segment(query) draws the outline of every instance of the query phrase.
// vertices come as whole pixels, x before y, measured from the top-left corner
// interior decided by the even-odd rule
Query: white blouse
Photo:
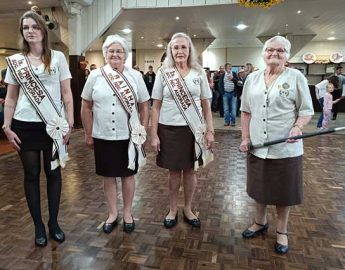
[[[157,74],[152,93],[152,98],[154,99],[161,100],[162,102],[159,119],[159,123],[166,125],[177,126],[187,126],[187,124],[176,104],[176,103],[170,92],[168,87],[164,79],[160,69]],[[186,77],[184,77],[184,81],[195,102],[198,109],[201,114],[202,114],[201,100],[206,99],[212,98],[212,93],[209,86],[206,74],[203,69],[201,73],[196,70],[193,69],[192,68]]]
[[[310,116],[314,114],[313,106],[307,81],[303,74],[295,69],[287,68],[267,90],[264,79],[264,70],[251,73],[247,78],[245,82],[241,103],[241,110],[251,114],[250,127],[250,139],[253,144],[260,144],[268,141],[280,139],[288,136],[291,129],[294,125],[298,116]],[[275,159],[293,157],[299,156],[303,154],[303,143],[301,139],[296,143],[282,143],[266,147],[252,150],[252,152],[256,157]]]
[[[130,132],[129,134],[128,122],[129,116],[114,92],[105,79],[102,74],[100,68],[91,71],[86,82],[81,96],[84,100],[93,101],[93,118],[92,137],[105,140],[122,140],[129,139]],[[141,73],[133,69],[125,67],[122,74],[126,77],[129,83],[132,87],[136,95],[138,103],[142,103],[150,99],[148,92]]]
[[[63,53],[59,51],[52,50],[51,68],[50,66],[51,74],[49,75],[44,69],[44,64],[37,66],[30,65],[34,72],[39,78],[51,96],[58,109],[63,113],[63,106],[61,92],[61,86],[60,82],[72,78],[66,59]],[[17,120],[29,122],[42,122],[41,118],[40,118],[35,109],[25,95],[20,86],[20,89],[16,106],[13,118]],[[6,74],[5,82],[12,85],[19,85],[19,84],[12,74],[11,70],[9,68]]]

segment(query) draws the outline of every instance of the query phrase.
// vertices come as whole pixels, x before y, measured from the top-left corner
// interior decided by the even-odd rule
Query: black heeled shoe
[[[115,226],[116,227],[118,223],[118,217],[116,217],[116,218],[113,222],[109,223],[105,222],[103,225],[103,232],[107,234],[111,233]]]
[[[289,250],[288,245],[284,245],[277,242],[276,241],[274,248],[275,252],[279,254],[286,254],[288,251]],[[276,232],[277,234],[286,235],[288,238],[288,233],[284,233],[277,231]]]
[[[45,229],[44,224],[42,228],[35,227],[35,245],[41,247],[45,247],[47,244],[47,238]]]
[[[61,228],[60,228],[58,224],[52,225],[48,223],[49,233],[51,237],[52,238],[57,242],[61,243],[65,241],[65,235]]]
[[[201,222],[199,218],[193,219],[188,219],[185,214],[183,210],[184,220],[184,221],[188,223],[190,225],[195,228],[200,228],[201,226]]]
[[[178,219],[178,212],[176,212],[176,215],[174,219],[169,219],[165,218],[164,221],[164,227],[169,229],[172,228],[177,225]]]
[[[127,233],[130,233],[134,231],[135,227],[134,219],[132,215],[132,223],[126,223],[124,219],[123,220],[123,231]]]
[[[267,222],[265,225],[255,222],[255,224],[261,227],[261,228],[255,231],[253,231],[249,230],[249,228],[242,232],[242,237],[247,239],[252,238],[254,238],[262,234],[266,233],[269,227],[269,225]]]

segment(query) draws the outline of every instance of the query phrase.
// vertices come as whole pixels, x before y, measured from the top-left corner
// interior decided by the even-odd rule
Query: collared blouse
[[[50,70],[51,74],[48,74],[44,69],[44,64],[37,66],[30,65],[34,72],[38,77],[45,87],[48,92],[51,96],[55,104],[60,111],[63,112],[63,105],[61,95],[61,82],[72,77],[65,57],[63,53],[59,51],[51,50],[51,54],[52,54]],[[13,118],[17,120],[29,122],[42,122],[42,120],[37,113],[35,109],[30,102],[20,87],[20,89],[16,106]],[[9,69],[7,70],[5,81],[6,83],[14,85],[19,85]]]
[[[152,93],[152,99],[162,100],[162,104],[160,112],[159,121],[160,124],[175,126],[188,126],[183,116],[178,108],[176,103],[163,77],[162,73],[162,69],[160,69],[157,74]],[[201,114],[202,114],[201,100],[211,98],[212,94],[210,89],[205,71],[203,70],[200,72],[192,68],[189,73],[183,78],[186,85],[189,91],[195,102],[197,107]]]
[[[93,118],[92,137],[105,140],[122,140],[129,139],[130,132],[129,134],[128,122],[129,116],[114,92],[103,76],[100,68],[91,71],[84,87],[81,97],[85,100],[92,101],[93,103]],[[150,99],[148,92],[141,73],[136,70],[130,68],[124,67],[123,74],[127,79],[129,83],[132,87],[136,95],[138,103],[142,103]]]
[[[241,111],[246,112],[251,114],[250,126],[249,127],[251,144],[261,144],[268,141],[280,139],[288,136],[291,129],[299,116],[310,116],[314,114],[313,106],[307,81],[303,74],[296,69],[286,68],[269,88],[267,88],[264,79],[264,70],[255,72],[248,76],[245,83],[241,103]],[[252,150],[252,154],[260,158],[278,159],[299,156],[303,154],[303,143],[301,139],[296,143],[282,143],[262,148]]]

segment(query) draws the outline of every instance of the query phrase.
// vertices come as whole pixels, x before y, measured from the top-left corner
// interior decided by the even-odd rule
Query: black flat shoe
[[[57,223],[55,226],[53,226],[48,223],[49,231],[50,236],[57,242],[61,243],[65,241],[65,235],[63,231],[61,229]]]
[[[183,210],[184,220],[184,221],[188,223],[190,225],[195,228],[200,228],[201,224],[201,222],[199,218],[193,219],[188,219],[185,214]]]
[[[277,242],[276,241],[274,248],[275,252],[279,254],[285,254],[287,253],[289,248],[288,249],[288,245],[284,245]],[[286,235],[288,238],[288,233],[284,233],[277,231],[276,232],[277,234]]]
[[[164,227],[169,229],[174,227],[174,225],[175,227],[178,221],[178,212],[176,212],[176,215],[174,219],[169,219],[165,218],[164,221]]]
[[[135,225],[134,220],[132,215],[132,221],[133,219],[132,223],[126,223],[124,219],[123,222],[123,231],[127,233],[129,233],[133,232],[135,228]]]
[[[106,221],[103,225],[103,232],[107,234],[111,233],[115,226],[116,227],[118,223],[117,217],[113,222],[109,223],[106,223]]]
[[[261,227],[261,228],[255,231],[250,231],[252,230],[246,229],[246,230],[242,232],[242,237],[247,239],[250,238],[254,238],[262,234],[266,233],[269,227],[268,223],[265,224],[265,225],[255,222],[255,224]]]
[[[41,247],[45,247],[47,244],[47,238],[45,229],[43,224],[43,228],[39,228],[35,227],[35,245]]]

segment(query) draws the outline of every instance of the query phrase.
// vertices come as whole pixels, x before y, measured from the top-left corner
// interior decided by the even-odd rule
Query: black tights
[[[34,223],[37,228],[44,230],[44,226],[42,221],[40,199],[40,190],[41,152],[40,150],[31,150],[29,151],[23,151],[19,153],[24,169],[24,187],[27,203]],[[57,230],[58,228],[57,218],[59,209],[61,190],[61,171],[59,167],[51,171],[52,150],[43,150],[43,161],[44,169],[47,179],[47,192],[49,212],[49,220],[48,225],[51,230]]]

